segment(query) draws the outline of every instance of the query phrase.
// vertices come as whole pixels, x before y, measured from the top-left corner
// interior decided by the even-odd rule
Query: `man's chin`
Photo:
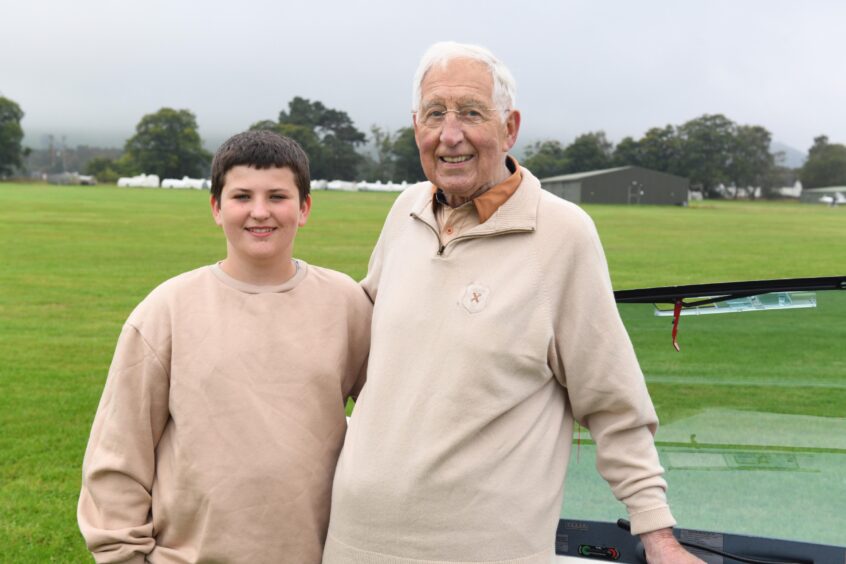
[[[446,193],[451,195],[462,196],[466,196],[474,193],[476,189],[475,184],[470,175],[462,174],[441,174],[436,176],[435,185]]]

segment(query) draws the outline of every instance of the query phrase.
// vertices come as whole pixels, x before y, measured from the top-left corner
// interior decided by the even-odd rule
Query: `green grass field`
[[[89,559],[76,526],[75,513],[83,451],[119,330],[130,311],[154,286],[171,276],[223,258],[224,239],[208,213],[208,192],[31,185],[0,183],[0,430],[0,562],[81,562]],[[663,422],[672,421],[710,407],[843,418],[846,410],[846,364],[841,351],[846,339],[846,295],[820,297],[820,309],[792,312],[768,312],[681,319],[681,355],[671,350],[669,320],[653,317],[645,306],[622,309]],[[615,289],[720,281],[846,274],[846,210],[785,203],[705,202],[691,208],[588,206],[603,238]],[[342,270],[358,280],[365,274],[368,258],[394,194],[317,192],[310,222],[299,234],[295,255],[309,262]]]

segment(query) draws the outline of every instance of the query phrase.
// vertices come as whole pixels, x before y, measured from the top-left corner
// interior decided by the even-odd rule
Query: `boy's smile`
[[[226,273],[241,281],[261,285],[282,284],[295,273],[295,268],[291,263],[294,239],[299,227],[305,225],[310,210],[311,200],[309,196],[301,203],[294,175],[290,168],[274,168],[261,169],[240,165],[232,168],[227,172],[219,203],[212,197],[211,206],[216,223],[222,227],[227,240],[227,256],[221,266]]]

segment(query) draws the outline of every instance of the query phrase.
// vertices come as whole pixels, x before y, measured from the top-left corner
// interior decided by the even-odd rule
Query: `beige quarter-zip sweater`
[[[343,274],[301,263],[298,273],[281,286],[254,286],[234,280],[215,265],[188,272],[161,284],[133,311],[122,330],[93,426],[83,466],[83,483],[77,512],[80,528],[97,562],[170,563],[320,563],[328,520],[332,478],[346,428],[345,400],[360,382],[368,350],[371,304],[358,284]]]
[[[542,190],[536,177],[522,168],[519,187],[486,221],[442,243],[432,205],[432,187],[424,182],[401,193],[386,221],[363,284],[375,302],[367,383],[355,407],[336,473],[324,563],[405,564],[491,562],[514,564],[550,563],[575,419],[588,428],[597,444],[597,468],[628,509],[635,534],[674,525],[665,497],[665,483],[652,437],[658,422],[633,350],[617,311],[604,256],[593,222],[580,208]]]

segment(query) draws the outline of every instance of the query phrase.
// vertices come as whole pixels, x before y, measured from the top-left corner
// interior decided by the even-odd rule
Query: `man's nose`
[[[451,112],[446,115],[441,131],[440,138],[441,142],[449,146],[455,146],[463,140],[463,125],[456,115]]]

